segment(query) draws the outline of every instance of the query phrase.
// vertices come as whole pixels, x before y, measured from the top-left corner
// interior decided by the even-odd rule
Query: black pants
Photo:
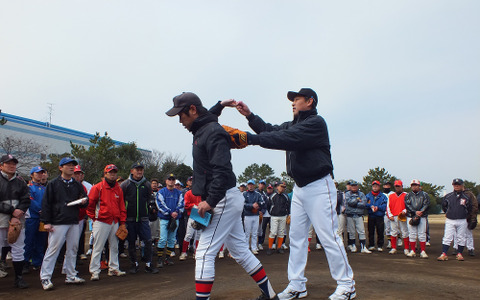
[[[262,232],[261,234],[258,238],[258,244],[263,245],[264,241],[265,241],[265,237],[267,225],[269,225],[270,221],[270,217],[263,217],[262,220],[261,229],[262,227]]]
[[[181,218],[179,218],[179,220],[177,232],[177,244],[178,244],[180,248],[180,252],[185,252],[189,249],[183,249],[183,243],[186,233],[187,224],[188,220],[188,216],[185,215],[187,214],[182,214]]]
[[[370,216],[369,214],[368,219],[368,229],[369,243],[369,247],[374,247],[375,245],[374,234],[375,236],[375,229],[377,232],[377,246],[379,247],[383,247],[384,243],[384,227],[385,227],[383,215],[382,217],[376,216]]]

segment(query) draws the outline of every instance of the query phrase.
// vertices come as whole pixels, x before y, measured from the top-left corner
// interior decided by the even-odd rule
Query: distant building
[[[70,153],[71,149],[70,142],[87,147],[91,145],[90,140],[95,135],[54,125],[47,122],[42,122],[1,112],[0,115],[0,119],[4,118],[7,122],[3,125],[0,125],[0,139],[9,136],[22,139],[35,141],[36,143],[48,146],[47,153],[36,153],[36,154],[40,160],[46,160],[49,154],[53,153],[57,154]],[[115,145],[119,146],[126,143],[114,140]],[[148,150],[138,149],[144,153],[152,153]],[[0,154],[5,154],[4,150],[0,148]]]

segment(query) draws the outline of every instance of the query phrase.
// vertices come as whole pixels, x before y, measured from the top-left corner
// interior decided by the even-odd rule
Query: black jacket
[[[470,213],[472,209],[472,205],[471,200],[464,192],[456,193],[458,192],[451,192],[445,196],[442,202],[442,208],[445,213],[447,218],[452,220],[457,219],[467,219],[467,217]]]
[[[11,180],[9,180],[0,173],[0,213],[5,214],[11,216],[15,209],[19,209],[26,213],[30,205],[30,196],[29,189],[26,183],[22,178],[16,177]]]
[[[250,137],[249,144],[258,145],[265,148],[281,150],[286,150],[286,162],[287,172],[295,181],[298,186],[302,187],[327,175],[332,174],[333,168],[331,159],[330,146],[327,126],[323,118],[317,114],[317,110],[313,109],[308,111],[301,111],[297,117],[292,121],[284,123],[280,125],[272,125],[263,121],[259,116],[252,114],[248,117],[249,125],[257,134]]]
[[[218,123],[218,119],[216,115],[209,112],[197,118],[193,123],[191,129],[193,135],[193,178],[192,193],[197,196],[201,196],[212,208],[216,206],[219,201],[225,197],[226,191],[236,185],[236,178],[232,170],[230,147],[230,136]]]
[[[409,217],[413,217],[416,215],[416,211],[421,211],[422,213],[422,217],[426,217],[428,214],[428,208],[430,204],[430,200],[429,196],[426,192],[422,191],[415,193],[413,191],[408,193],[405,197],[405,206],[407,211],[406,214]]]
[[[79,207],[88,207],[88,201],[83,205],[79,205],[67,206],[67,203],[74,201],[87,196],[84,188],[82,184],[72,178],[70,182],[66,183],[60,175],[47,184],[46,190],[42,202],[42,208],[40,220],[46,224],[61,225],[78,224],[79,220]]]
[[[145,179],[145,177],[138,181],[134,180],[130,174],[130,177],[121,184],[121,186],[124,196],[127,215],[126,221],[133,221],[138,222],[145,221],[149,221],[149,209],[152,210],[155,206],[156,208],[155,199],[153,196],[151,187],[151,183]]]
[[[274,193],[271,198],[271,206],[269,212],[271,216],[286,216],[290,214],[290,200],[287,194],[283,193],[282,194]]]

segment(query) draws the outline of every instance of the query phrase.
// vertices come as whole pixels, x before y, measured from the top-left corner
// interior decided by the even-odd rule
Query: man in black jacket
[[[26,182],[22,179],[16,176],[16,168],[19,161],[13,156],[9,154],[1,157],[0,162],[1,169],[0,180],[0,248],[7,245],[3,245],[3,241],[7,242],[7,237],[9,226],[9,222],[21,224],[22,228],[18,237],[14,243],[8,244],[11,248],[12,258],[15,274],[15,278],[14,285],[19,288],[27,288],[28,284],[23,280],[22,273],[24,262],[25,218],[25,213],[28,209],[30,205],[30,194]]]
[[[66,273],[66,278],[65,283],[70,284],[82,284],[85,280],[77,276],[76,266],[76,262],[80,231],[78,224],[79,220],[79,208],[88,206],[88,198],[85,190],[81,183],[77,182],[73,177],[74,173],[74,167],[78,164],[76,160],[68,157],[60,159],[59,168],[62,174],[48,183],[42,203],[42,208],[40,220],[45,224],[44,229],[49,232],[48,245],[41,268],[40,277],[43,289],[48,290],[53,289],[53,284],[51,280],[57,258],[64,243],[66,242],[66,249],[63,268]],[[76,200],[82,200],[78,203],[73,205],[68,204]]]
[[[289,91],[286,96],[292,103],[294,120],[278,125],[272,125],[265,122],[258,116],[252,113],[246,104],[242,102],[235,103],[237,110],[248,119],[249,125],[258,135],[248,134],[247,140],[249,145],[258,145],[269,149],[286,150],[287,173],[295,180],[292,200],[290,232],[290,253],[288,267],[288,275],[290,282],[286,289],[278,295],[280,299],[290,299],[303,298],[307,296],[305,271],[308,251],[308,233],[311,222],[324,248],[333,279],[337,281],[337,288],[329,299],[352,299],[356,297],[353,273],[348,261],[342,241],[336,232],[338,221],[336,210],[337,199],[335,186],[331,175],[333,170],[327,126],[324,119],[318,115],[316,108],[318,101],[317,95],[311,88],[303,88],[298,92]]]
[[[129,270],[130,275],[138,272],[139,266],[137,259],[136,248],[135,242],[138,236],[145,246],[144,251],[144,258],[146,262],[145,272],[154,274],[159,272],[157,268],[152,265],[152,237],[149,222],[149,210],[153,210],[156,206],[152,191],[151,184],[144,176],[144,165],[139,162],[132,165],[129,178],[122,183],[121,186],[126,204],[127,217],[126,221],[128,233],[127,239],[128,241],[128,250],[131,262],[131,266]]]
[[[215,276],[215,257],[224,243],[234,258],[257,283],[263,292],[258,299],[278,299],[266,275],[262,265],[258,260],[248,249],[241,221],[241,215],[243,208],[244,198],[236,187],[236,179],[232,170],[230,148],[230,138],[226,131],[218,124],[218,111],[213,114],[203,107],[202,103],[198,96],[192,93],[184,93],[173,98],[174,107],[165,113],[169,116],[179,116],[180,123],[193,134],[193,178],[192,193],[197,196],[201,196],[203,201],[198,204],[198,213],[202,217],[208,212],[212,213],[211,222],[204,230],[200,238],[196,254],[196,268],[195,272],[196,284],[196,299],[209,299]]]

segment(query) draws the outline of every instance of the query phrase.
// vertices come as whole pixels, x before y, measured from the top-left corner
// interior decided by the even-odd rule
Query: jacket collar
[[[215,115],[209,112],[207,112],[207,113],[203,115],[198,117],[193,123],[190,130],[191,131],[193,135],[195,135],[197,131],[205,125],[212,122],[218,122],[218,117]]]
[[[294,123],[305,120],[307,118],[310,116],[315,115],[319,114],[318,113],[316,109],[317,108],[313,108],[313,109],[305,111],[300,111],[298,115],[294,118]]]

